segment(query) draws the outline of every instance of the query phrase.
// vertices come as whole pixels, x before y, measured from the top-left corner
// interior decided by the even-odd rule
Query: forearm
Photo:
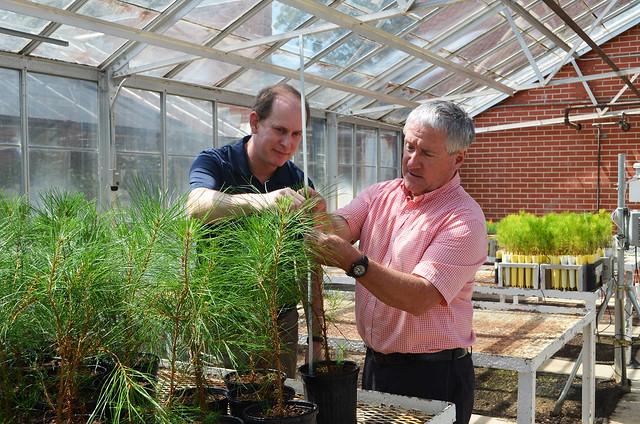
[[[261,208],[265,202],[261,201],[263,196],[259,194],[246,194],[230,195],[219,191],[203,188],[196,188],[189,193],[187,204],[187,213],[192,217],[201,219],[208,223],[224,217],[246,213]]]
[[[361,284],[377,298],[388,305],[415,315],[421,315],[432,307],[442,302],[444,299],[436,287],[424,278],[408,273],[401,272],[390,268],[369,259],[369,264],[366,276],[356,279]],[[331,257],[334,262],[329,264],[337,266],[346,271],[350,269],[351,265],[361,257],[362,253],[356,248],[343,240],[336,240],[336,236],[327,236],[326,241],[331,247]]]
[[[361,284],[377,298],[388,305],[410,313],[416,316],[423,314],[428,310],[444,301],[444,299],[436,287],[424,278],[408,273],[404,273],[391,269],[373,261],[369,261],[369,265],[368,270],[365,276],[357,280]]]

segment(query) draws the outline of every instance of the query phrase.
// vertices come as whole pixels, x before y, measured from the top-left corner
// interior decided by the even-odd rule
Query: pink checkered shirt
[[[472,326],[473,310],[471,300],[475,273],[487,257],[485,219],[481,208],[461,187],[460,178],[457,173],[454,178],[438,189],[412,199],[407,194],[401,178],[376,184],[362,191],[350,204],[335,212],[347,220],[353,236],[360,241],[359,247],[370,259],[390,268],[428,279],[439,291],[446,300],[419,316],[388,306],[379,300],[360,284],[356,284],[356,318],[359,334],[367,346],[381,353],[401,352],[422,353],[461,347],[470,347],[476,339]]]

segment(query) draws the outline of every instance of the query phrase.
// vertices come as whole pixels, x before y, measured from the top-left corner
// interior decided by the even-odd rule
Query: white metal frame
[[[585,308],[567,308],[558,306],[511,304],[499,302],[473,301],[475,306],[485,309],[490,309],[498,313],[502,310],[510,310],[533,311],[543,313],[580,314],[581,319],[569,328],[566,328],[561,337],[550,343],[533,359],[526,359],[517,357],[486,353],[473,349],[473,361],[475,366],[518,371],[517,424],[533,424],[535,420],[535,399],[536,373],[542,364],[578,334],[583,333],[582,359],[583,363],[582,384],[582,422],[586,424],[593,424],[595,417],[595,341],[596,319],[596,301],[600,294],[596,292],[564,292],[555,290],[540,290],[505,288],[482,286],[476,286],[474,292],[488,295],[509,296],[536,296],[543,299],[550,298],[584,301]]]

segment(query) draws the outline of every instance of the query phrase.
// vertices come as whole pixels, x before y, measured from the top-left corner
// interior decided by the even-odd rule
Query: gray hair
[[[423,126],[443,131],[447,134],[446,148],[447,152],[451,154],[469,147],[475,139],[475,130],[473,121],[463,109],[453,103],[444,101],[435,101],[422,104],[413,110],[406,119],[406,123],[412,122],[417,123]]]

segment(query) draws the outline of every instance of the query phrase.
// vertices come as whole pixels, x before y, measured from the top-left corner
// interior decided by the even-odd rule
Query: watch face
[[[357,277],[363,276],[364,275],[366,271],[366,267],[363,265],[359,264],[353,267],[353,274]]]

